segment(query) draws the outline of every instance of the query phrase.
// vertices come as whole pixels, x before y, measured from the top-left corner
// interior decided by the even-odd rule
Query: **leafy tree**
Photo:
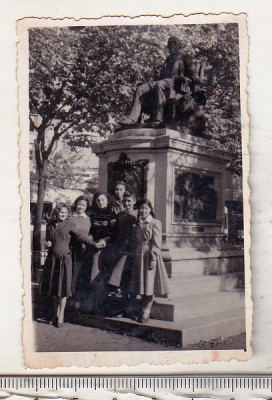
[[[90,146],[92,139],[92,132],[104,136],[112,133],[117,128],[119,118],[129,111],[136,85],[152,79],[154,62],[163,63],[167,53],[166,42],[170,35],[176,35],[181,39],[184,45],[183,51],[191,53],[200,60],[207,62],[207,76],[208,100],[207,104],[208,126],[207,132],[210,137],[236,153],[236,159],[232,166],[238,174],[241,170],[241,151],[239,89],[239,60],[238,29],[236,24],[207,24],[209,25],[159,26],[114,26],[51,28],[31,29],[29,35],[30,57],[29,61],[30,77],[30,86],[29,93],[31,113],[38,114],[41,118],[40,124],[35,124],[30,116],[30,127],[36,130],[35,153],[38,178],[38,197],[36,218],[34,224],[33,245],[35,250],[40,249],[40,231],[42,212],[49,161],[56,142],[62,137],[71,146]]]

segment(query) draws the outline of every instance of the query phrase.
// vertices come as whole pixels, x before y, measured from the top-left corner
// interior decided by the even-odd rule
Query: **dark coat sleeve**
[[[55,224],[51,223],[49,223],[46,225],[46,229],[45,240],[46,242],[51,241],[52,243],[55,239],[55,231],[56,227]]]

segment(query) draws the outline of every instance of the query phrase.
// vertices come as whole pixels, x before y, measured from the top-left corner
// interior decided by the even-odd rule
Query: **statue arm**
[[[190,55],[185,55],[184,58],[184,64],[185,64],[188,77],[189,78],[195,83],[201,83],[197,70],[193,57]]]
[[[160,78],[163,68],[161,64],[157,63],[155,63],[153,67],[153,80],[156,81],[160,80]]]

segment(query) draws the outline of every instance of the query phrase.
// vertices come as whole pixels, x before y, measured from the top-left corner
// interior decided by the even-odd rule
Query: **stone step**
[[[202,341],[208,341],[212,339],[225,338],[240,334],[246,332],[245,307],[234,309],[228,311],[220,312],[202,316],[195,318],[190,318],[182,322],[182,345],[185,346]]]
[[[72,323],[88,326],[129,335],[135,337],[146,339],[159,341],[170,345],[174,345],[178,347],[192,345],[201,341],[207,341],[220,338],[225,338],[245,332],[245,316],[241,309],[224,312],[216,313],[196,318],[191,318],[178,323],[174,322],[154,320],[150,320],[147,324],[141,324],[126,318],[119,317],[113,318],[99,317],[86,314],[77,317],[67,314],[67,320]]]
[[[231,292],[219,292],[183,297],[183,296],[172,299],[155,298],[151,312],[151,318],[159,320],[179,322],[191,318],[197,318],[202,316],[220,312],[227,312],[233,309],[238,309],[245,310],[245,302],[244,293],[239,291],[233,291]]]
[[[228,259],[226,258],[208,258],[204,259],[200,258],[199,259],[183,260],[171,261],[170,263],[166,262],[165,264],[169,264],[167,268],[169,277],[178,276],[182,276],[186,277],[193,276],[221,275],[227,273],[235,273],[239,274],[244,272],[244,261],[243,257],[232,257]]]
[[[185,296],[176,294],[176,296],[172,295],[171,298],[155,298],[151,312],[151,319],[170,321],[182,321],[188,318],[200,317],[207,314],[235,309],[240,307],[244,309],[244,292],[233,290],[235,291],[223,292],[218,292],[204,293],[196,295]],[[34,303],[42,303],[44,300],[43,296],[40,296],[38,292],[39,286],[37,283],[32,283],[32,295]],[[112,307],[116,307],[114,303]]]
[[[231,290],[236,289],[239,285],[239,277],[235,274],[226,274],[214,276],[210,275],[208,276],[193,276],[187,277],[175,275],[169,280],[170,292],[169,297],[173,299],[176,297],[195,295],[207,293]]]

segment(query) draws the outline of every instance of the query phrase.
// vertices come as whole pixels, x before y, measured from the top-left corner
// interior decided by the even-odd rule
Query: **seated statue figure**
[[[195,124],[195,114],[200,121],[204,115],[201,108],[205,102],[205,96],[203,92],[202,86],[204,74],[203,67],[195,63],[193,59],[190,55],[182,55],[181,50],[182,46],[181,42],[177,37],[171,36],[168,41],[168,48],[169,54],[160,70],[158,66],[154,68],[154,77],[153,81],[142,84],[137,87],[131,111],[129,115],[120,120],[120,125],[133,125],[141,122],[141,116],[142,112],[150,114],[150,122],[177,123],[183,124],[184,116],[186,114],[185,121],[190,125]]]

